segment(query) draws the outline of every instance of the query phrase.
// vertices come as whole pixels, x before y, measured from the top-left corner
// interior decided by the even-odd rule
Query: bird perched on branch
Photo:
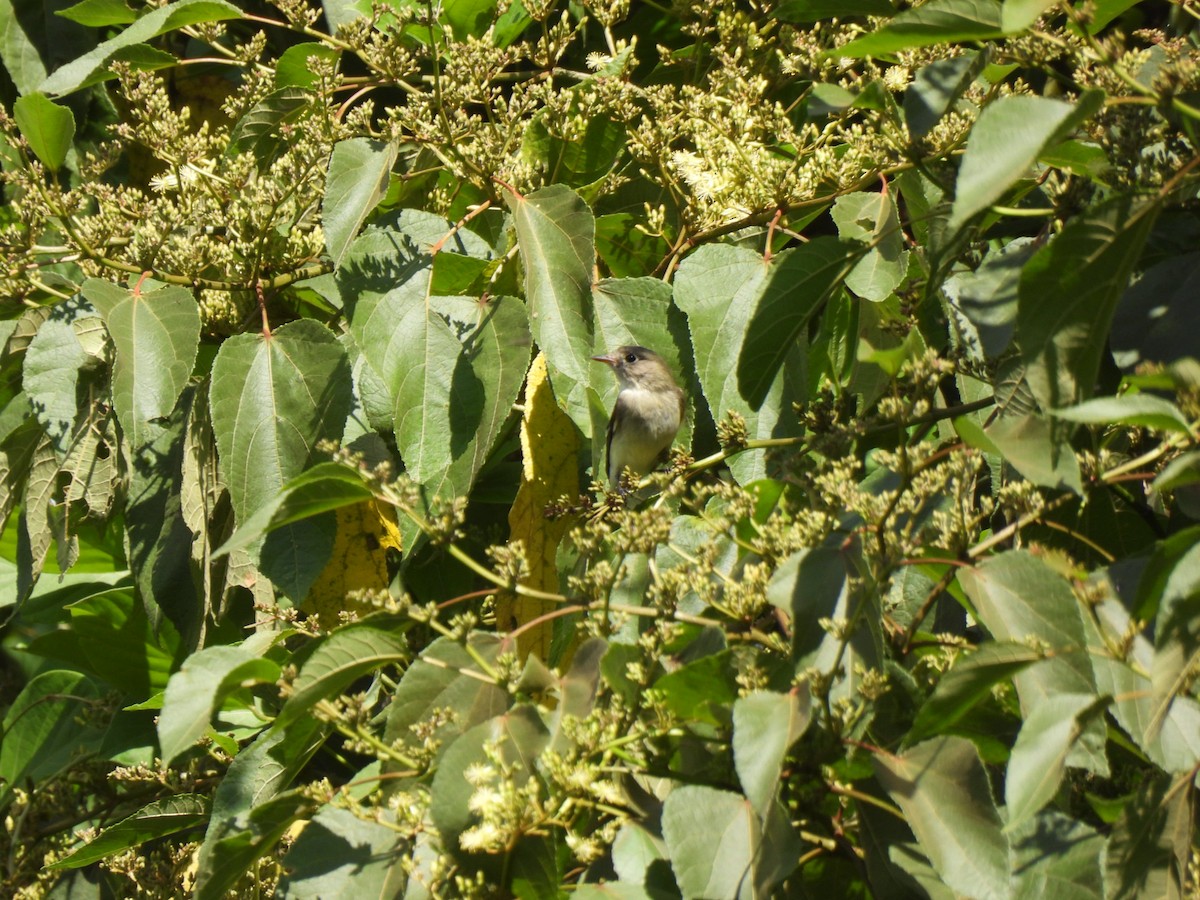
[[[592,360],[610,365],[618,383],[619,391],[607,429],[606,458],[606,473],[610,483],[619,489],[622,472],[627,468],[639,477],[650,471],[666,454],[683,420],[685,397],[661,356],[642,346],[628,345],[619,347],[608,355],[594,356]]]

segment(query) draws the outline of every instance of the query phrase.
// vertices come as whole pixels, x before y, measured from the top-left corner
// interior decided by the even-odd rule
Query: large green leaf
[[[174,409],[192,372],[198,348],[201,327],[198,304],[190,291],[184,288],[168,286],[144,294],[137,290],[125,292],[123,299],[110,308],[98,305],[116,349],[112,375],[113,404],[122,427],[134,447],[142,447],[147,440],[146,423],[168,417]],[[85,284],[85,292],[89,297],[99,293]]]
[[[842,18],[850,16],[890,16],[896,10],[888,0],[783,0],[775,8],[774,13],[781,21],[799,23],[815,22],[828,18]]]
[[[125,521],[129,545],[129,565],[134,573],[147,611],[156,627],[164,616],[170,620],[190,646],[198,638],[205,613],[199,602],[192,576],[191,544],[193,536],[184,518],[182,506],[184,440],[186,427],[193,410],[195,390],[189,387],[166,418],[140,422],[136,432],[141,443],[129,449],[129,482]]]
[[[395,828],[384,822],[371,821],[341,807],[325,806],[314,816],[289,850],[283,862],[286,873],[279,886],[280,895],[299,900],[331,900],[337,898],[374,897],[402,897],[407,880],[408,854],[397,846],[400,839]]]
[[[675,278],[675,302],[687,315],[700,383],[714,419],[720,421],[730,410],[744,417],[750,439],[799,435],[801,429],[790,407],[805,398],[805,354],[801,324],[816,310],[821,298],[795,296],[793,279],[811,272],[810,264],[817,262],[817,270],[828,272],[826,253],[834,245],[822,240],[820,250],[801,254],[794,264],[797,251],[783,252],[768,262],[754,250],[723,244],[706,244],[682,262]],[[739,483],[746,484],[767,475],[763,453],[743,453],[729,460],[730,469]],[[763,394],[759,402],[752,403],[743,395],[743,384],[751,394]],[[799,306],[789,318],[787,311],[798,302]],[[784,315],[782,324],[772,313]],[[768,387],[761,391],[764,376]]]
[[[595,222],[591,211],[575,191],[563,185],[552,185],[528,195],[508,197],[525,271],[525,288],[533,336],[540,350],[546,355],[551,383],[558,401],[586,437],[593,433],[586,392],[591,380],[592,333],[591,287],[595,262]]]
[[[894,17],[878,30],[841,46],[829,54],[848,57],[882,56],[892,54],[897,51],[936,44],[984,40],[1001,36],[1001,5],[999,0],[931,0],[916,8],[907,10]]]
[[[1009,842],[1002,830],[1002,822],[992,796],[989,779],[972,742],[960,737],[941,737],[919,744],[899,756],[879,752],[874,758],[876,777],[902,810],[922,848],[943,880],[956,894],[984,900],[1007,900],[1009,896]]]
[[[71,603],[68,622],[53,631],[40,635],[28,644],[29,652],[45,657],[61,659],[80,671],[93,675],[126,694],[126,701],[144,701],[165,688],[180,650],[179,635],[169,622],[154,623],[130,588],[118,588],[91,594]]]
[[[67,856],[50,865],[49,868],[76,868],[91,864],[109,856],[140,846],[148,841],[164,837],[205,823],[209,810],[209,797],[199,794],[179,794],[151,802],[133,814],[106,829],[73,851]]]
[[[1106,837],[1084,823],[1052,810],[1045,810],[1010,832],[1013,881],[1010,897],[1035,900],[1103,900],[1117,896],[1106,891],[1104,867],[1110,844]]]
[[[353,401],[350,367],[345,350],[329,330],[311,319],[287,323],[268,336],[258,333],[237,335],[224,341],[214,362],[210,398],[212,421],[220,459],[220,467],[238,522],[244,522],[264,505],[273,502],[285,484],[316,460],[316,446],[322,439],[339,440]],[[265,574],[297,600],[303,596],[328,557],[331,537],[330,524],[320,518],[292,524],[271,533],[264,547],[263,565]]]
[[[744,796],[704,786],[686,785],[671,791],[663,805],[662,828],[670,859],[681,892],[685,898],[725,898],[743,900],[771,896],[771,890],[795,868],[799,841],[790,823],[776,804],[764,821]]]
[[[521,388],[529,359],[530,335],[524,306],[512,298],[431,297],[434,259],[421,251],[428,238],[428,223],[417,219],[415,232],[370,232],[355,243],[339,276],[339,289],[349,312],[351,329],[366,361],[387,388],[392,406],[397,445],[410,476],[427,488],[431,496],[465,496],[499,437]],[[371,274],[388,255],[390,259],[381,263],[396,272],[390,291]],[[437,231],[450,228],[443,220]]]
[[[394,143],[385,143],[364,138],[351,138],[337,143],[331,155],[322,205],[322,222],[327,250],[335,266],[340,265],[350,245],[366,218],[382,199],[386,191],[390,171],[396,159],[398,150]]]
[[[23,370],[23,385],[36,417],[60,454],[67,453],[74,431],[74,424],[78,411],[77,390],[80,369],[89,359],[71,322],[59,317],[52,317],[42,324],[30,343],[25,354]]]
[[[212,554],[214,559],[253,546],[269,531],[327,512],[366,501],[374,496],[371,488],[357,471],[339,463],[320,463],[288,482],[273,499],[261,507],[240,525],[232,536]]]
[[[457,715],[447,720],[441,720],[433,733],[441,746],[447,747],[455,737],[505,711],[509,704],[508,694],[498,686],[480,677],[478,664],[466,647],[451,639],[443,637],[433,642],[407,669],[396,690],[389,710],[384,738],[390,744],[412,738],[412,728],[430,719],[438,709],[454,709]],[[501,643],[496,635],[474,631],[468,638],[468,646],[489,665],[494,664],[500,652]]]
[[[40,93],[24,95],[16,100],[13,107],[13,116],[22,135],[28,142],[30,147],[41,162],[52,171],[59,169],[65,162],[75,134],[75,119],[70,109],[54,103]]]
[[[55,774],[88,749],[90,736],[76,720],[97,691],[82,673],[62,670],[47,670],[30,679],[6,711],[2,725],[0,750],[0,810],[7,806],[14,788],[26,786],[30,782],[37,784]]]
[[[1075,406],[1053,411],[1054,417],[1074,422],[1095,425],[1119,424],[1144,427],[1187,435],[1190,431],[1188,420],[1174,403],[1149,394],[1128,394],[1117,397],[1095,398]]]
[[[733,747],[735,766],[744,792],[756,813],[763,819],[767,816],[774,799],[786,753],[808,726],[810,697],[808,691],[783,694],[767,691],[758,691],[737,699],[733,706]]]
[[[811,317],[818,313],[845,279],[865,263],[864,276],[859,286],[876,298],[882,283],[875,280],[895,258],[885,259],[895,249],[890,242],[886,251],[879,246],[862,257],[862,252],[830,238],[818,238],[795,249],[781,252],[768,263],[757,256],[752,267],[748,257],[737,273],[743,284],[731,284],[728,289],[737,291],[727,312],[714,323],[707,306],[702,314],[707,327],[718,325],[722,342],[745,310],[733,308],[753,303],[737,363],[737,391],[750,409],[759,410],[769,396],[774,395],[782,372],[795,365],[795,352],[806,347],[806,327]],[[878,200],[862,198],[848,206],[874,206],[868,217],[877,212],[887,216]],[[851,212],[849,228],[858,236],[858,218]],[[878,250],[881,269],[868,260]],[[888,232],[887,242],[900,237],[899,232]],[[677,275],[676,286],[678,303],[680,283]],[[713,407],[715,417],[719,419],[718,408]],[[689,276],[700,274],[689,268]],[[888,204],[894,216],[894,205]]]
[[[310,818],[317,804],[305,790],[297,789],[280,794],[256,806],[235,823],[226,822],[217,830],[210,828],[200,852],[193,897],[197,900],[222,900],[259,857],[269,852],[279,841],[296,820]]]
[[[1025,719],[1012,750],[1006,772],[1005,795],[1008,815],[1005,830],[1012,832],[1029,820],[1049,802],[1058,791],[1073,745],[1082,732],[1088,711],[1095,713],[1097,705],[1107,702],[1091,694],[1064,694],[1049,697],[1032,708]]]
[[[274,683],[280,677],[280,665],[260,655],[268,642],[257,638],[240,646],[218,645],[205,648],[189,656],[167,684],[158,723],[158,736],[164,765],[189,748],[208,730],[214,715],[231,692],[255,683]]]
[[[137,20],[137,13],[128,6],[124,0],[81,0],[68,8],[57,11],[56,15],[90,27],[100,27],[119,24],[129,24]]]
[[[1096,648],[1091,658],[1098,691],[1113,698],[1112,712],[1118,723],[1154,764],[1171,773],[1189,772],[1200,760],[1200,705],[1190,698],[1178,697],[1164,710],[1155,704],[1155,694],[1150,676],[1155,656],[1153,644],[1139,632],[1125,603],[1105,591],[1093,607],[1094,617],[1083,618],[1089,647]],[[1114,659],[1108,648],[1123,640],[1130,640],[1128,660]]]
[[[1027,667],[1043,658],[1041,654],[1026,645],[992,641],[968,656],[960,657],[952,668],[941,676],[936,685],[933,693],[920,709],[906,738],[908,743],[915,743],[937,734],[947,732],[978,703],[988,697],[996,684],[1009,679]]]
[[[403,635],[381,629],[368,622],[360,622],[341,628],[322,639],[303,660],[287,701],[272,727],[278,731],[307,713],[316,702],[339,693],[358,677],[388,665],[404,662],[411,655]]]
[[[1027,551],[1010,551],[989,559],[978,567],[961,569],[958,580],[974,605],[980,622],[999,640],[1015,642],[1037,640],[1048,647],[1053,656],[1015,676],[1022,709],[1027,716],[1042,700],[1062,694],[1098,695],[1097,686],[1088,654],[1079,602],[1067,581],[1040,559]],[[1108,774],[1108,764],[1105,752],[1106,733],[1103,722],[1096,720],[1088,724],[1069,758],[1069,765],[1082,766],[1100,774]]]
[[[1028,173],[1043,150],[1061,141],[1102,106],[1104,97],[1101,91],[1086,92],[1075,104],[1032,95],[1008,95],[986,106],[971,130],[956,182],[955,197],[950,223],[951,228],[957,228],[996,200],[1017,180]],[[931,3],[915,11],[927,10]]]
[[[865,255],[858,260],[844,277],[846,286],[859,297],[875,302],[886,300],[907,276],[909,257],[893,192],[885,190],[877,192],[853,192],[839,197],[830,212],[842,239],[866,243]]]
[[[1031,259],[1022,272],[1017,320],[1017,336],[1028,371],[1028,382],[1039,403],[1048,410],[1077,404],[1091,395],[1099,370],[1114,312],[1155,220],[1159,208],[1153,203],[1134,208],[1127,202],[1115,202],[1070,220],[1059,235]]]
[[[159,35],[190,25],[242,18],[242,11],[224,0],[177,0],[171,4],[148,12],[115,37],[104,42],[91,51],[58,69],[41,84],[40,90],[46,94],[61,95],[70,93],[99,79],[109,63],[119,52],[142,44]]]
[[[911,135],[918,139],[927,135],[966,90],[987,64],[990,55],[985,52],[966,52],[961,55],[935,61],[917,70],[904,95],[903,107],[906,124]]]
[[[26,96],[37,91],[49,72],[91,50],[96,44],[95,32],[61,17],[57,14],[73,4],[73,0],[0,0],[0,58],[18,94]]]
[[[1009,346],[1015,329],[1021,269],[1034,252],[1035,246],[1030,238],[1019,238],[1001,247],[990,251],[975,270],[958,273],[946,280],[943,285],[960,339],[977,357],[998,358]]]

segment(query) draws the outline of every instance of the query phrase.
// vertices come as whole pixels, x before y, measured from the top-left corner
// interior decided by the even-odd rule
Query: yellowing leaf
[[[388,548],[401,550],[400,532],[393,513],[371,499],[360,503],[336,509],[337,531],[331,558],[317,578],[300,608],[304,612],[318,615],[323,628],[331,628],[338,624],[338,614],[343,611],[369,612],[373,607],[346,597],[350,592],[369,590],[384,591],[389,583],[386,554]]]
[[[520,435],[523,459],[522,480],[509,516],[510,540],[523,542],[531,573],[524,584],[539,590],[558,591],[558,578],[555,562],[558,545],[571,524],[568,520],[549,521],[544,514],[545,506],[564,495],[577,495],[579,490],[577,459],[580,444],[579,433],[572,421],[558,405],[548,378],[545,356],[540,352],[532,364],[527,380],[525,406]],[[511,630],[557,608],[553,601],[503,594],[497,603],[497,621],[500,629]],[[548,655],[552,634],[551,622],[518,635],[518,651],[523,656],[533,651],[543,659]]]

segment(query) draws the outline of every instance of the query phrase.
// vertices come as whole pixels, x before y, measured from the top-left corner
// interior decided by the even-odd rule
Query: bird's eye
[[[636,354],[631,352],[625,355],[625,363],[632,363],[636,362],[638,358]]]

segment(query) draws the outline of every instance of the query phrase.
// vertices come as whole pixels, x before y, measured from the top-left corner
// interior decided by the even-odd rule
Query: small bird
[[[594,356],[593,361],[606,363],[611,367],[619,385],[619,391],[607,429],[606,458],[606,473],[610,483],[619,489],[622,470],[627,468],[638,476],[646,474],[665,456],[683,420],[685,405],[685,398],[665,362],[657,353],[642,346],[628,345],[619,347],[608,355]]]

